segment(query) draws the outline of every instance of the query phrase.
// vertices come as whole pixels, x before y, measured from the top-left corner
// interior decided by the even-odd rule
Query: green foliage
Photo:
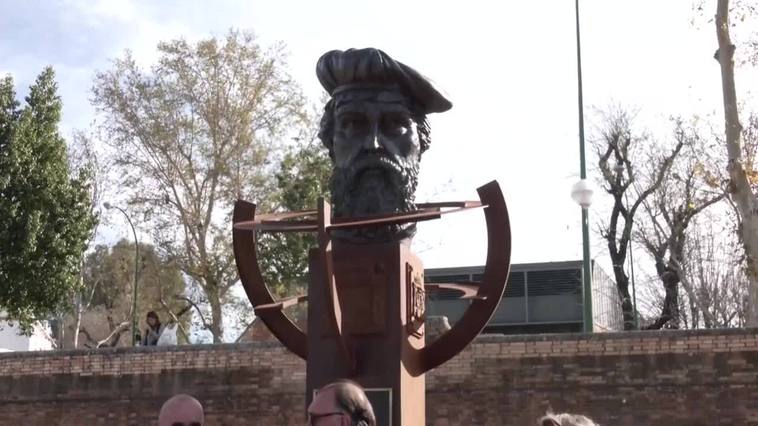
[[[78,284],[79,258],[86,248],[88,237],[97,220],[90,211],[89,186],[89,172],[86,168],[74,173],[69,167],[66,145],[58,130],[62,104],[57,92],[53,69],[46,68],[31,87],[25,107],[21,108],[15,97],[12,78],[7,77],[0,82],[0,284],[0,309],[6,311],[9,318],[19,321],[23,329],[27,327],[36,319],[45,317],[63,308]]]
[[[126,311],[132,304],[135,262],[135,244],[124,239],[113,246],[98,245],[86,258],[83,270],[84,285],[90,288],[95,288],[92,299],[92,306],[102,306],[112,310],[127,301]],[[184,282],[180,271],[176,264],[158,254],[153,245],[140,243],[139,250],[139,267],[138,308],[142,318],[149,310],[158,311],[164,310],[161,299],[174,311],[179,311],[185,304],[174,299],[174,295],[182,295],[184,291]]]
[[[316,142],[311,142],[287,153],[281,163],[279,171],[276,173],[277,197],[281,211],[294,211],[311,210],[315,208],[319,197],[329,198],[329,178],[331,174],[331,164],[324,148]],[[308,259],[308,250],[316,245],[315,234],[297,233],[275,233],[259,235],[259,257],[264,278],[274,292],[281,296],[299,291],[307,285]]]
[[[93,90],[93,102],[102,114],[102,130],[114,148],[114,162],[120,173],[122,186],[128,189],[130,214],[143,219],[143,224],[159,247],[171,256],[198,292],[193,294],[194,300],[210,308],[203,319],[217,343],[224,336],[222,317],[230,318],[227,312],[234,295],[228,291],[239,281],[231,245],[230,218],[234,200],[239,199],[254,200],[262,209],[270,210],[274,171],[273,154],[275,144],[290,137],[309,125],[301,90],[287,73],[286,56],[280,44],[268,49],[260,46],[252,34],[230,31],[226,37],[201,40],[192,44],[180,39],[158,44],[158,62],[147,70],[141,69],[129,55],[115,61],[112,69],[97,74]]]
[[[89,310],[102,312],[119,321],[130,321],[133,298],[135,263],[135,244],[127,240],[121,240],[115,246],[98,245],[86,257],[82,272],[83,281]],[[150,311],[156,311],[163,322],[167,323],[171,318],[169,312],[178,313],[187,303],[176,299],[175,296],[184,294],[185,284],[181,272],[176,264],[158,253],[153,245],[140,243],[139,248],[139,274],[137,307],[137,316],[140,327],[144,328],[146,314]],[[183,325],[188,326],[191,314],[189,312],[180,319]],[[101,339],[106,336],[92,336]],[[94,328],[88,324],[89,329]]]

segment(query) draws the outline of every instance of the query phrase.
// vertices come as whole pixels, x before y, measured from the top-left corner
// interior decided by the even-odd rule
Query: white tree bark
[[[75,323],[73,333],[73,347],[74,349],[78,348],[79,332],[81,328],[82,311],[80,303],[76,303],[75,306]]]
[[[739,230],[746,258],[746,274],[748,278],[749,286],[748,326],[758,326],[758,201],[752,191],[748,177],[742,147],[742,126],[739,120],[734,73],[734,55],[735,47],[730,38],[729,9],[729,0],[718,0],[716,19],[716,29],[719,48],[716,57],[721,67],[722,86],[725,120],[726,145],[728,157],[727,170],[729,174],[731,189],[731,197],[735,204],[740,215],[740,225]]]

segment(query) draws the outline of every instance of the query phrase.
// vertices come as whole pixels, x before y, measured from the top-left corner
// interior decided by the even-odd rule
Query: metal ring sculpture
[[[306,300],[308,296],[298,296],[279,301],[274,299],[264,282],[258,263],[254,231],[281,232],[317,232],[321,262],[328,294],[330,323],[337,337],[339,347],[348,365],[355,367],[355,362],[350,343],[342,331],[341,310],[334,276],[330,234],[332,230],[423,221],[440,218],[444,214],[483,207],[488,233],[488,251],[483,279],[479,286],[451,284],[435,284],[426,286],[431,290],[451,289],[463,292],[463,297],[473,302],[452,328],[430,344],[420,349],[406,347],[410,361],[406,366],[412,374],[419,375],[442,364],[463,350],[481,331],[494,313],[505,290],[510,265],[511,245],[511,233],[507,208],[498,183],[493,181],[477,189],[480,202],[453,202],[417,204],[418,210],[412,212],[380,215],[358,218],[331,218],[330,206],[321,199],[317,210],[287,213],[255,215],[255,204],[240,200],[235,203],[233,219],[233,240],[235,257],[241,281],[256,314],[283,345],[303,359],[307,358],[307,335],[285,315],[283,309]]]

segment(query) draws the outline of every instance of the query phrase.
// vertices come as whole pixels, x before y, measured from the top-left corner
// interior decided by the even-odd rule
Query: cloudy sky
[[[323,52],[337,48],[376,46],[434,79],[450,96],[455,108],[432,118],[433,144],[423,160],[419,200],[476,199],[476,187],[497,178],[509,203],[514,236],[513,262],[555,261],[581,258],[580,212],[568,195],[578,175],[578,143],[574,1],[547,0],[523,2],[397,1],[370,2],[348,1],[129,1],[107,0],[22,1],[0,0],[0,74],[12,73],[22,94],[44,66],[52,65],[56,70],[64,105],[63,131],[68,137],[73,129],[86,129],[96,116],[87,99],[95,71],[107,69],[111,61],[129,48],[139,62],[148,67],[155,59],[157,42],[180,37],[192,40],[225,34],[229,28],[252,29],[264,45],[282,40],[288,46],[290,71],[311,98],[317,100],[321,92],[314,74],[315,62]],[[583,65],[588,137],[592,137],[593,110],[614,103],[640,109],[640,124],[659,129],[669,115],[720,114],[720,76],[717,64],[712,58],[716,45],[714,26],[695,11],[689,0],[583,0],[581,5]],[[467,213],[422,226],[416,245],[425,264],[432,267],[482,264],[485,255],[483,218],[480,213]],[[592,223],[599,219],[603,193],[600,201],[590,214]],[[595,237],[592,256],[602,256],[603,246]],[[752,82],[743,77],[737,87],[757,86],[754,76]],[[716,7],[706,0],[705,15],[711,15]],[[117,236],[122,229],[114,219],[115,232]]]

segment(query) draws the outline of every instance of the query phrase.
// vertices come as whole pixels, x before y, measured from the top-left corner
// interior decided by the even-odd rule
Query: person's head
[[[147,313],[147,323],[150,327],[154,328],[160,324],[160,321],[158,316],[156,312],[152,311],[151,311]]]
[[[357,384],[348,380],[340,380],[323,387],[317,391],[312,402],[308,408],[308,426],[376,426],[376,419],[372,407],[362,388]]]
[[[549,413],[548,411],[547,415],[541,418],[537,422],[538,426],[597,426],[597,424],[590,419],[584,416],[566,413],[557,414]]]
[[[179,394],[171,398],[164,403],[159,414],[158,426],[204,426],[204,414],[202,406],[198,400],[189,395],[183,394]]]
[[[421,155],[430,145],[430,130],[426,114],[445,111],[453,106],[433,85],[430,81],[411,68],[393,59],[379,49],[350,49],[346,51],[330,51],[320,58],[317,67],[317,75],[322,85],[332,97],[324,108],[319,137],[328,149],[333,165],[331,188],[335,217],[357,217],[375,214],[409,211],[413,209]],[[353,236],[365,240],[395,240],[412,236],[415,226],[396,226],[352,232]]]

